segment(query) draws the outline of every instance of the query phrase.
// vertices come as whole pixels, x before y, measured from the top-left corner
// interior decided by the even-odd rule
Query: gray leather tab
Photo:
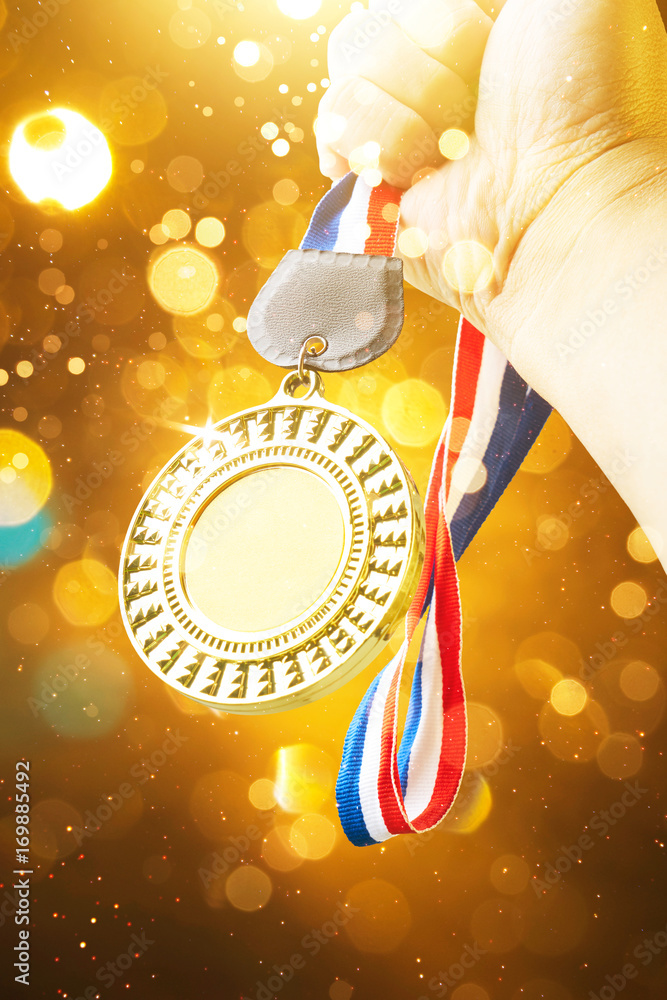
[[[267,360],[283,367],[296,367],[301,347],[308,336],[321,335],[328,340],[328,348],[320,357],[307,359],[307,367],[323,371],[341,371],[356,368],[379,357],[394,344],[402,328],[404,311],[402,262],[400,258],[307,249],[293,249],[287,253],[253,302],[248,315],[248,336],[255,349]]]

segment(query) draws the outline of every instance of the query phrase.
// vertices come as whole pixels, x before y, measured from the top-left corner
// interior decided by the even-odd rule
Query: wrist
[[[563,186],[521,241],[513,257],[504,286],[487,311],[487,332],[523,377],[561,413],[644,527],[656,529],[667,542],[667,517],[663,501],[667,487],[667,268],[667,149],[664,143],[643,142],[613,150],[577,173]]]
[[[545,393],[558,394],[561,379],[569,379],[576,364],[567,348],[584,337],[601,347],[603,338],[586,338],[588,313],[605,312],[605,328],[619,324],[628,295],[619,285],[638,283],[632,276],[652,254],[667,250],[667,141],[646,139],[616,147],[581,167],[558,191],[527,230],[515,248],[501,289],[489,302],[484,317],[486,332],[523,376],[541,385]]]

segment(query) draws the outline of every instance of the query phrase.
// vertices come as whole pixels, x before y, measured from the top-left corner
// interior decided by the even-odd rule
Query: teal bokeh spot
[[[43,533],[51,529],[53,523],[52,519],[47,511],[42,510],[34,518],[23,524],[11,526],[0,526],[0,571],[6,571],[16,569],[31,560],[42,548]]]
[[[49,653],[34,672],[28,704],[33,716],[64,736],[79,738],[93,738],[107,734],[118,726],[126,708],[132,689],[131,673],[122,658],[100,642],[91,639],[74,646],[64,647]]]

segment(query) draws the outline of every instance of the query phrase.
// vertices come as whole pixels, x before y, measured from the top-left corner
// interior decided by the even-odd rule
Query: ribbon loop
[[[345,834],[356,846],[375,844],[401,833],[429,831],[443,819],[454,803],[465,768],[467,731],[464,687],[461,666],[461,608],[456,563],[510,482],[550,414],[551,407],[522,380],[499,350],[463,318],[458,332],[449,415],[436,451],[425,501],[426,545],[424,564],[415,597],[406,616],[405,637],[401,650],[373,681],[352,720],[346,737],[336,789],[339,814]],[[351,172],[331,189],[316,208],[301,248],[306,251],[325,251],[343,255],[371,254],[394,260],[401,192],[384,183],[373,188]],[[400,744],[398,738],[399,697],[408,648],[423,614],[427,616]]]

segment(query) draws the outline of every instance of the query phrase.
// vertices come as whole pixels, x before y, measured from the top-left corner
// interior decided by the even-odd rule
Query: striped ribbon
[[[424,563],[416,594],[406,616],[404,641],[399,652],[374,680],[356,712],[346,736],[336,790],[340,821],[349,840],[359,846],[379,843],[396,834],[430,830],[444,818],[456,798],[465,767],[467,732],[465,697],[461,666],[461,605],[455,564],[513,477],[546,421],[552,408],[521,379],[500,351],[463,318],[457,338],[450,412],[437,447],[425,501],[426,541]],[[317,206],[301,247],[392,256],[395,250],[401,191],[383,183],[373,187],[351,172],[333,186]],[[401,740],[398,745],[398,707],[402,676],[409,644],[424,612],[427,616]]]

